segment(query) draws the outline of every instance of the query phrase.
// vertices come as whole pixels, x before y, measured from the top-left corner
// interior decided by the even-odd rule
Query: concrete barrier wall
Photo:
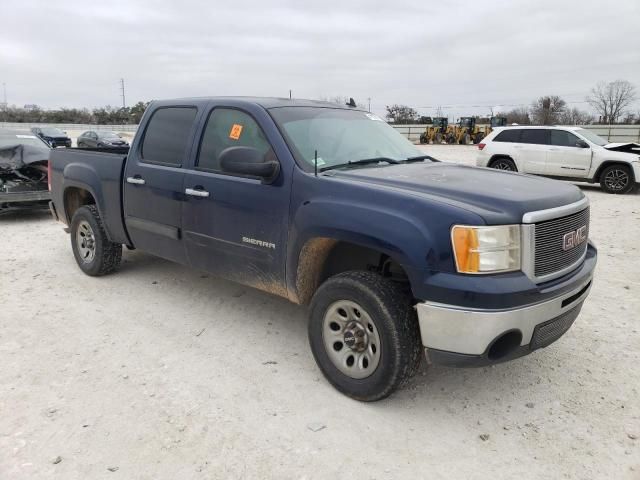
[[[614,125],[610,126],[604,125],[585,125],[580,127],[589,130],[613,143],[618,142],[636,142],[640,143],[640,125]],[[411,141],[418,142],[420,135],[424,132],[427,125],[414,124],[412,125],[391,125],[397,130]],[[478,126],[483,127],[486,125],[479,125]]]
[[[87,130],[106,130],[129,134],[127,137],[131,136],[137,131],[138,125],[118,125],[64,124],[40,124],[18,123],[10,123],[0,122],[0,127],[25,130],[38,126],[51,126],[56,127],[68,132],[70,136],[78,136],[83,132]],[[640,143],[640,125],[586,125],[580,127],[590,130],[611,142],[636,142]],[[427,125],[413,124],[411,125],[391,125],[410,140],[415,142],[419,142],[419,137]],[[483,128],[486,125],[478,125]]]

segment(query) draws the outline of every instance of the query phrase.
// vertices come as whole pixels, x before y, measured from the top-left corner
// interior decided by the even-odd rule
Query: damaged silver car
[[[0,211],[10,208],[36,206],[46,206],[51,197],[48,187],[48,164],[50,148],[46,143],[31,133],[4,129],[0,129]]]

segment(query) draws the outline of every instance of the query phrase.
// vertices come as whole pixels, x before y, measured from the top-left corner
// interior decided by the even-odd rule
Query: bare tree
[[[409,124],[417,122],[418,113],[416,110],[408,106],[395,104],[390,106],[386,106],[387,114],[386,112],[386,117],[391,123],[400,124]]]
[[[579,109],[575,107],[571,108],[572,109],[567,109],[560,115],[559,119],[559,123],[563,125],[585,125],[592,124],[595,119],[593,115],[588,112]]]
[[[617,80],[612,82],[600,82],[592,89],[590,94],[586,99],[589,103],[598,113],[601,117],[601,121],[607,124],[616,123],[621,116],[625,113],[626,108],[630,106],[636,97],[635,87],[629,82],[625,80]]]
[[[531,114],[534,124],[543,125],[550,125],[558,123],[561,115],[564,111],[566,107],[566,102],[560,97],[556,95],[541,96],[531,104]]]
[[[516,123],[522,125],[527,125],[531,124],[531,120],[527,109],[523,107],[519,107],[511,110],[505,113],[498,113],[498,115],[505,116],[508,124]]]

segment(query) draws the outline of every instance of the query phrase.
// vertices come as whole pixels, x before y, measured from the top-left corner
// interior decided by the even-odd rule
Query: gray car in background
[[[122,147],[128,147],[129,143],[121,137],[115,132],[110,131],[86,131],[77,138],[77,144],[78,148],[99,148]]]

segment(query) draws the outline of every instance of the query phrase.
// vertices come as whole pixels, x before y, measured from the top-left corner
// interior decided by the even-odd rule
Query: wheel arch
[[[372,238],[349,239],[323,236],[315,236],[307,239],[299,250],[293,276],[293,288],[289,288],[291,300],[299,304],[308,304],[319,286],[327,279],[335,275],[349,271],[356,270],[372,271],[400,281],[410,282],[410,273],[403,265],[405,257],[403,253],[392,248],[381,248],[378,242]]]
[[[635,177],[633,166],[629,163],[618,160],[604,160],[601,164],[596,171],[593,178],[593,182],[600,182],[600,177],[603,171],[608,167],[614,165],[619,165],[624,166],[628,168],[631,174],[631,179],[633,183],[637,180]]]

